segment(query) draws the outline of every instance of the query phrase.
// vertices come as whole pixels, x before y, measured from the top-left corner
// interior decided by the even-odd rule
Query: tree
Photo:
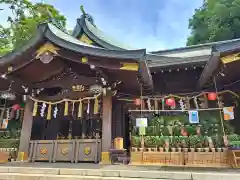
[[[4,28],[1,24],[0,26],[0,55],[4,54],[10,51],[11,49],[11,42],[9,38],[10,36],[10,29],[8,28]]]
[[[25,43],[35,34],[38,24],[41,23],[46,22],[50,20],[63,30],[65,30],[66,22],[66,18],[62,15],[61,15],[59,11],[55,9],[52,5],[40,3],[33,4],[30,0],[0,0],[0,4],[6,4],[11,11],[12,15],[8,17],[8,21],[9,27],[0,26],[0,55],[4,54],[9,51],[13,49],[21,47]]]
[[[210,42],[226,40],[240,38],[240,0],[204,0],[203,5],[199,8],[195,10],[195,14],[193,16],[189,21],[189,27],[191,30],[191,34],[187,40],[187,45],[192,45],[205,43]]]

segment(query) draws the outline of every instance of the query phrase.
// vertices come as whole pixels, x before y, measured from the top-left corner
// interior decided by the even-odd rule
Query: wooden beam
[[[58,94],[54,96],[50,96],[42,95],[37,96],[37,100],[38,99],[45,101],[58,101],[63,99],[64,98],[77,100],[77,99],[90,96],[92,94],[88,92],[81,92],[67,91],[69,92],[65,92],[62,94]]]
[[[82,60],[82,59],[84,56],[79,54],[70,52],[66,50],[61,49],[59,52],[59,56],[60,56],[65,59],[67,59],[71,61],[83,64],[93,65],[96,67],[104,68],[108,69],[119,70],[121,67],[120,60],[119,63],[117,62],[109,64],[110,63],[104,63],[100,61],[102,60],[93,60],[93,58],[90,59],[90,58],[86,61],[88,62],[83,63]]]
[[[214,74],[220,65],[220,54],[219,52],[215,52],[210,59],[206,65],[199,79],[197,84],[197,88],[199,89],[203,88],[203,87],[210,79]]]
[[[22,64],[17,65],[19,66],[14,67],[13,65],[12,69],[13,67],[13,70],[8,72],[9,73],[6,73],[7,76],[10,75],[15,72],[22,69],[27,66],[31,64],[35,59],[36,58],[34,58],[30,60],[22,63]]]
[[[89,65],[90,68],[97,73],[103,78],[104,78],[107,83],[109,81],[109,77],[105,74],[101,68],[102,66],[102,68],[106,68],[111,67],[106,64],[101,63],[87,59],[86,63],[82,62],[83,55],[73,54],[65,50],[61,50],[60,53],[60,55],[61,57],[77,63],[82,64]],[[116,66],[113,66],[113,69],[115,69],[119,70],[120,65]],[[79,72],[79,70],[76,70],[73,66],[72,68],[73,70],[80,75]],[[101,77],[99,80],[101,81]]]
[[[35,88],[43,88],[58,87],[67,88],[65,87],[70,87],[74,84],[79,84],[86,85],[95,84],[96,82],[96,78],[92,77],[81,76],[77,76],[75,80],[74,77],[66,74],[66,75],[59,78],[51,79],[48,80],[43,82],[37,83],[36,83],[32,86]]]
[[[143,80],[143,84],[148,87],[148,90],[146,91],[147,93],[152,92],[153,92],[153,85],[152,76],[148,67],[147,68],[147,64],[146,61],[141,61],[140,64],[139,70],[140,74],[139,72],[142,82]]]

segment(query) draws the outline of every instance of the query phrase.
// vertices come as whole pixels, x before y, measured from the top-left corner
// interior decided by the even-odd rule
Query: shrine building
[[[226,41],[153,52],[148,52],[144,49],[136,49],[112,39],[102,31],[98,29],[91,15],[84,13],[77,21],[72,34],[68,34],[50,23],[44,23],[39,25],[35,34],[25,45],[2,57],[0,61],[1,85],[1,99],[8,99],[12,95],[13,99],[8,100],[10,106],[16,103],[25,103],[22,121],[22,127],[18,152],[18,159],[31,161],[66,162],[96,162],[109,163],[112,159],[111,154],[116,150],[123,151],[124,157],[133,157],[134,153],[140,152],[142,148],[161,148],[161,145],[148,145],[148,140],[144,141],[143,136],[151,137],[149,128],[144,130],[138,129],[135,133],[136,119],[147,118],[150,127],[150,119],[156,116],[161,117],[176,116],[188,110],[222,110],[225,106],[230,107],[235,106],[234,101],[238,99],[240,87],[238,81],[240,74],[238,70],[240,39]],[[176,124],[161,124],[158,129],[167,127],[169,137],[184,135],[174,135],[172,131]],[[224,128],[217,129],[225,137],[227,133],[220,121],[215,123]],[[138,145],[133,144],[133,139],[140,130]],[[230,124],[235,127],[240,124],[234,119]],[[209,92],[218,97],[209,100]],[[157,136],[167,136],[162,129]],[[179,133],[183,130],[183,122],[178,129]],[[140,150],[136,152],[132,149],[136,145]],[[240,114],[235,113],[235,119],[240,119]],[[175,152],[173,148],[181,148],[176,146],[172,147],[171,153]],[[236,105],[235,110],[239,110],[240,106]],[[240,131],[235,128],[235,133]],[[12,117],[6,117],[9,121]]]

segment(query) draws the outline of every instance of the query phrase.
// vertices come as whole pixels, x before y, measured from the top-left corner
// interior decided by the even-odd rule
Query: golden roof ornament
[[[49,43],[45,43],[44,45],[39,48],[36,52],[36,56],[35,57],[36,59],[40,59],[42,62],[46,64],[51,62],[53,58],[53,57],[58,55],[58,52],[57,51],[61,50],[53,45],[54,44]]]

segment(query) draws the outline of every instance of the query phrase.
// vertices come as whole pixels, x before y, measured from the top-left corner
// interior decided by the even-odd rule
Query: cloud
[[[80,0],[45,0],[46,3],[52,4],[63,14],[68,18],[68,28],[71,29],[75,26],[76,20],[81,14],[80,5],[84,5],[85,11],[92,15],[98,28],[105,32],[110,36],[125,43],[137,48],[147,48],[148,51],[185,46],[187,37],[189,33],[188,26],[188,19],[194,14],[194,9],[200,7],[202,3],[202,0],[148,0]],[[31,0],[34,2],[39,2],[39,0]]]
[[[1,16],[0,20],[0,24],[4,26],[8,26],[9,25],[7,21],[9,15],[10,17],[12,14],[10,10],[7,5],[3,4],[0,3],[0,9],[4,9],[0,11],[0,18]]]

